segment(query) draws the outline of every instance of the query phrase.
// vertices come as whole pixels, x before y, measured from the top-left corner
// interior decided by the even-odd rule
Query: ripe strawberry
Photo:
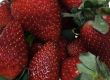
[[[60,13],[59,6],[57,0],[36,0],[38,1],[34,0],[14,0],[12,3],[11,7],[12,13],[14,17],[14,18],[21,22],[23,24],[24,30],[27,30],[31,32],[39,38],[40,38],[47,41],[50,40],[56,41],[59,38],[61,25],[60,22]]]
[[[9,80],[13,79],[18,75],[19,75],[24,68],[27,64],[27,51],[26,44],[24,40],[24,37],[23,32],[21,26],[18,22],[13,21],[11,22],[5,27],[0,35],[0,76],[6,77]]]
[[[11,16],[10,3],[7,1],[5,0],[1,2],[0,5],[0,29],[1,29],[7,25],[10,20],[11,22],[12,16]]]
[[[107,37],[107,33],[106,35],[104,35],[96,31],[92,26],[91,22],[87,22],[83,27],[81,30],[81,38],[84,43],[86,48],[93,53],[94,53],[99,56],[101,56],[99,57],[103,60],[101,61],[104,61],[108,66],[110,70],[110,63],[109,65],[110,62],[110,58],[109,60],[110,54],[109,55],[110,51],[109,47],[110,49],[109,41]]]
[[[81,5],[82,1],[83,0],[63,0],[66,6],[71,9],[75,7],[76,8],[77,8]]]
[[[37,80],[35,79],[40,80],[58,80],[59,75],[58,74],[59,70],[58,72],[58,62],[59,64],[58,60],[57,49],[54,43],[50,42],[48,42],[42,47],[43,48],[39,50],[34,56],[31,63],[29,68],[30,72],[30,80]]]
[[[80,38],[77,39],[69,44],[68,45],[67,50],[68,48],[68,54],[72,57],[73,56],[74,57],[78,57],[80,54],[81,53],[87,52],[87,50],[84,46]]]
[[[78,70],[77,69],[77,64],[81,63],[80,62],[78,58],[69,58],[65,60],[62,66],[62,74],[61,79],[64,80],[75,80],[75,79],[79,74]]]
[[[67,56],[67,51],[66,46],[67,48],[68,41],[63,38],[59,38],[61,39],[58,41],[58,46],[59,50],[58,48],[59,54],[61,56],[59,56],[61,60],[61,62],[64,61]]]

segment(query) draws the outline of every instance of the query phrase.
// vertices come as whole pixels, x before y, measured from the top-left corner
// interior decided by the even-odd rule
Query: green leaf
[[[71,13],[74,14],[75,14],[81,11],[81,9],[76,8],[72,8]]]
[[[16,80],[28,80],[29,73],[28,69],[24,69],[24,71],[22,73]]]
[[[108,68],[102,61],[101,63],[98,57],[97,60],[97,65],[98,69],[96,70],[100,70],[97,72],[99,73],[105,78],[109,77],[110,75],[109,69]]]
[[[62,15],[64,18],[67,17],[74,17],[74,14],[68,13],[62,13]]]
[[[98,5],[103,5],[108,1],[104,0],[96,0],[98,1]]]
[[[78,64],[77,66],[78,70],[80,73],[84,73],[92,75],[94,72],[82,64]]]
[[[84,4],[84,8],[92,8],[93,6],[91,2],[89,1],[85,1]]]
[[[29,76],[28,73],[23,74],[25,75],[19,80],[28,80],[29,79],[28,76]]]
[[[92,54],[89,52],[85,53],[82,53],[79,58],[82,63],[90,69],[94,71],[96,71],[96,65],[97,67],[96,62],[96,57]]]
[[[106,2],[106,0],[90,0],[94,6],[98,7],[103,6]]]
[[[84,0],[87,1],[91,2],[92,6],[93,7],[97,7],[98,5],[98,1],[96,0]]]
[[[103,8],[100,8],[101,13],[104,14],[110,15],[110,8],[106,7],[101,7]]]
[[[93,28],[100,32],[100,33],[105,34],[109,31],[109,29],[108,25],[104,19],[99,15],[96,15],[95,17],[95,21],[93,21]]]
[[[80,80],[93,80],[92,76],[88,74],[82,73],[82,76],[81,74]]]
[[[80,12],[79,12],[75,14],[74,15],[74,19],[75,23],[79,26],[82,26],[86,21],[85,17],[82,15],[82,11]]]
[[[86,21],[90,20],[94,20],[95,16],[95,13],[92,11],[95,11],[90,8],[84,8],[83,10],[82,8],[82,13]]]

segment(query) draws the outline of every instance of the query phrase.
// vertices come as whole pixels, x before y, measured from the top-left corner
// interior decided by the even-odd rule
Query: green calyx
[[[110,75],[109,71],[107,67],[103,62],[99,61],[99,58],[95,56],[89,52],[85,53],[82,53],[79,58],[81,62],[81,63],[77,65],[77,67],[80,73],[81,73],[80,78],[79,80],[110,80]]]
[[[103,34],[109,33],[108,32],[109,30],[109,26],[106,21],[103,21],[105,20],[101,17],[103,16],[97,15],[96,14],[95,19],[93,22],[93,28],[99,32]]]
[[[79,29],[79,27],[82,28],[85,23],[89,21],[92,21],[93,23],[93,28],[97,31],[104,35],[104,34],[108,33],[109,29],[107,28],[109,28],[107,22],[103,19],[103,15],[110,15],[110,9],[108,5],[109,1],[110,0],[83,0],[83,2],[79,8],[73,8],[70,13],[63,13],[63,17],[72,17],[74,21],[78,26]]]
[[[89,8],[87,7],[92,8],[98,8],[104,6],[108,6],[108,2],[110,1],[106,0],[84,0],[83,3],[85,8]]]
[[[100,75],[98,75],[98,76],[93,79],[95,80],[104,80],[104,78]]]
[[[90,8],[85,8],[79,9],[73,8],[71,11],[71,13],[62,13],[62,16],[65,17],[72,17],[75,22],[78,26],[83,26],[83,24],[89,20],[94,20],[95,14]]]
[[[20,75],[15,79],[18,80],[28,80],[29,72],[29,71],[26,67],[21,74],[22,75]]]
[[[100,13],[104,15],[110,15],[110,8],[106,7],[101,7],[100,9]]]

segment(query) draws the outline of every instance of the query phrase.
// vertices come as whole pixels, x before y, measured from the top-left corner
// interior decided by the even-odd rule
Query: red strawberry
[[[61,75],[62,80],[75,80],[75,79],[79,74],[78,70],[77,69],[77,64],[81,63],[80,62],[78,58],[67,58],[69,59],[65,60],[62,66],[62,77]]]
[[[26,44],[24,40],[24,37],[23,32],[21,26],[18,22],[13,21],[11,22],[5,27],[0,35],[0,76],[6,77],[8,80],[12,80],[13,79],[18,75],[19,75],[24,68],[27,64],[27,51]]]
[[[32,46],[32,50],[31,50],[34,55],[39,49],[41,49],[42,46],[44,46],[40,43],[34,43]]]
[[[81,54],[79,53],[87,52],[87,50],[84,46],[80,38],[77,39],[69,44],[68,43],[68,47],[67,47],[69,55],[75,57],[77,57]]]
[[[110,47],[109,42],[110,42],[107,37],[107,33],[106,35],[104,35],[95,30],[92,25],[91,22],[87,22],[83,27],[81,30],[81,38],[83,41],[87,49],[93,53],[97,54],[99,57],[100,55],[100,57],[109,67],[110,69],[110,58],[109,60],[110,54],[110,48],[109,50]]]
[[[11,16],[10,3],[7,1],[5,0],[1,2],[0,5],[0,30],[3,26],[4,28],[8,23],[10,20],[11,22],[12,16]]]
[[[50,42],[47,42],[34,56],[31,63],[29,68],[30,72],[30,80],[37,80],[35,79],[40,80],[58,80],[59,76],[58,78],[59,75],[58,74],[59,71],[58,70],[58,62],[59,64],[58,60],[57,49],[54,43]]]
[[[81,30],[80,34],[81,32],[81,38],[82,40],[85,44],[85,46],[88,50],[93,51],[101,50],[100,49],[101,46],[105,47],[101,44],[106,40],[103,38],[103,35],[95,30],[92,26],[92,22],[88,21],[90,22],[85,23],[85,24]],[[95,52],[93,52],[93,53],[94,53]]]
[[[76,8],[77,8],[81,5],[82,1],[83,0],[63,0],[66,6],[71,9],[75,7]]]
[[[61,56],[59,56],[61,60],[61,62],[64,61],[67,56],[67,51],[66,46],[67,48],[68,41],[63,38],[59,38],[61,39],[58,41],[58,46],[59,50],[58,48],[59,54]]]
[[[60,33],[61,24],[60,23],[60,13],[59,6],[57,0],[14,0],[12,3],[11,7],[12,13],[15,19],[16,19],[22,23],[24,27],[24,30],[27,30],[31,32],[39,38],[43,39],[44,40],[51,40],[55,41],[58,40]]]

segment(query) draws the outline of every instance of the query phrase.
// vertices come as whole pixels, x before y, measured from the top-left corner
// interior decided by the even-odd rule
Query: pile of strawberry
[[[110,80],[110,71],[109,73],[110,67],[110,9],[108,6],[109,0],[5,0],[0,3],[0,80],[60,80],[58,79],[65,80]]]

